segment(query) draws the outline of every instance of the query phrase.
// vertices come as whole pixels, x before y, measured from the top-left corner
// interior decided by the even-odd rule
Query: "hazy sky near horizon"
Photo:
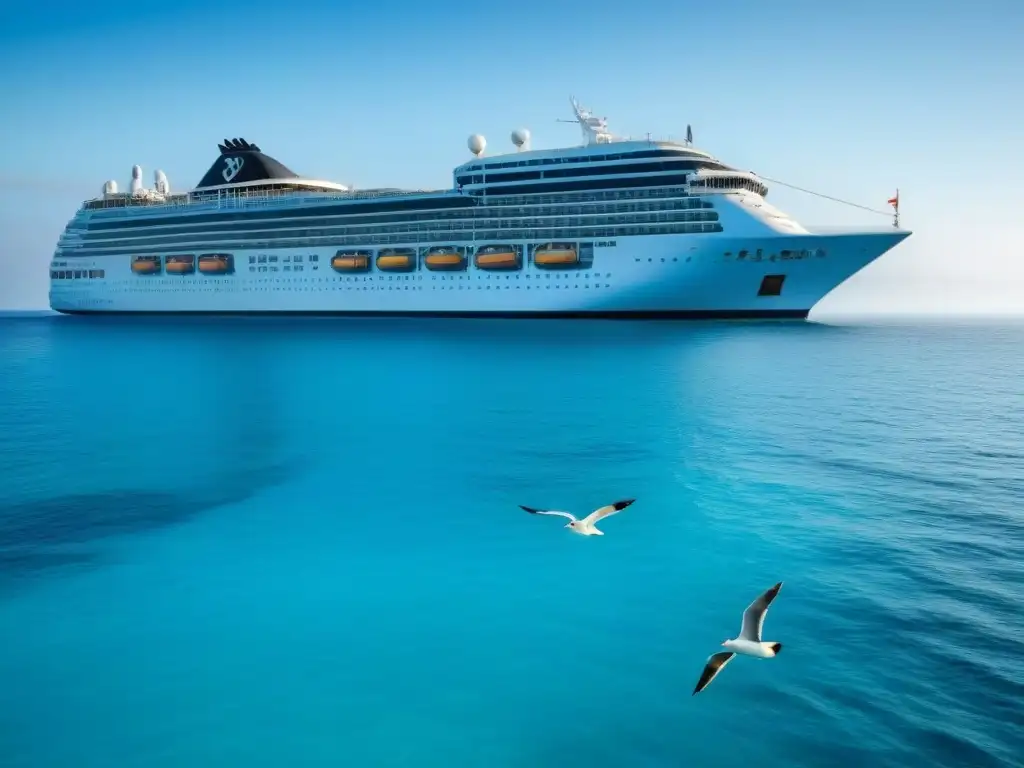
[[[62,229],[83,199],[96,196],[107,178],[127,189],[132,164],[141,164],[146,187],[159,167],[178,191],[194,186],[216,157],[222,138],[244,136],[302,175],[365,186],[448,187],[453,167],[467,159],[466,137],[477,131],[488,137],[488,153],[510,150],[509,131],[519,126],[531,130],[533,149],[578,144],[578,127],[555,122],[569,117],[570,93],[608,120],[613,133],[681,137],[692,123],[696,144],[730,165],[884,211],[896,187],[900,188],[902,224],[915,235],[826,298],[822,311],[941,311],[1024,312],[1024,221],[1012,191],[1024,164],[1021,91],[1024,74],[1024,4],[1008,0],[962,4],[905,4],[868,0],[852,5],[805,1],[696,3],[667,0],[639,4],[523,1],[512,3],[388,0],[362,5],[250,2],[149,4],[118,1],[72,6],[8,0],[0,30],[0,96],[4,105],[0,175],[0,308],[46,308],[49,259]],[[888,225],[886,218],[771,184],[768,199],[808,225]]]

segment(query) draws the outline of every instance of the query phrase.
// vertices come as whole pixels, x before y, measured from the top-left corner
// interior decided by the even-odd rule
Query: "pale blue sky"
[[[241,2],[152,4],[119,2],[70,6],[11,0],[0,33],[0,96],[4,105],[0,166],[0,307],[46,307],[47,264],[61,230],[83,199],[96,195],[108,177],[127,187],[132,164],[142,164],[147,187],[156,168],[164,170],[176,190],[194,186],[213,160],[223,137],[244,136],[301,174],[363,186],[449,186],[452,167],[467,159],[466,136],[484,132],[492,152],[509,145],[508,133],[518,125],[531,129],[534,148],[576,144],[578,129],[554,121],[567,115],[570,93],[607,118],[617,134],[679,135],[692,123],[697,144],[729,164],[879,209],[899,186],[903,224],[916,234],[826,299],[821,312],[978,310],[1024,312],[1024,222],[1013,191],[1023,162],[1024,5],[1020,1],[901,5],[871,0],[852,5],[815,2],[663,1],[649,3],[380,1],[355,9],[338,4]],[[886,219],[770,184],[770,200],[809,225],[886,225]]]

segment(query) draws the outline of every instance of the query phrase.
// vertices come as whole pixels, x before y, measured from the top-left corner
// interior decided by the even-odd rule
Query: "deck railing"
[[[236,208],[283,207],[298,207],[332,201],[359,200],[363,199],[407,197],[429,194],[457,194],[452,190],[402,190],[386,189],[345,191],[293,188],[254,191],[246,189],[222,190],[215,192],[195,191],[165,196],[159,196],[153,193],[138,195],[124,194],[84,201],[83,208],[111,213],[118,211],[127,211],[141,208],[164,209],[186,208],[190,210]]]

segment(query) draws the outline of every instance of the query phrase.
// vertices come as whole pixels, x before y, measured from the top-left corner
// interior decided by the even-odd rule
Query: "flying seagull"
[[[747,607],[743,614],[741,629],[737,639],[727,639],[721,645],[729,650],[712,654],[708,660],[692,695],[699,693],[713,680],[737,653],[763,659],[776,657],[783,647],[780,642],[765,642],[761,639],[763,625],[768,608],[777,595],[783,584],[779,582],[762,594]]]
[[[569,512],[554,510],[545,510],[519,505],[523,509],[532,514],[553,515],[565,517],[570,521],[565,527],[580,535],[592,535],[603,536],[603,532],[595,527],[597,522],[618,512],[634,503],[634,498],[615,502],[599,508],[581,520]]]

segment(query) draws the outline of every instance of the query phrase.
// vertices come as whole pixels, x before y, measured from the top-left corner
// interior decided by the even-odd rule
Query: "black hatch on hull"
[[[299,179],[298,175],[275,159],[263,153],[258,146],[243,139],[226,139],[219,146],[221,154],[203,177],[196,189],[267,180],[282,180]]]

